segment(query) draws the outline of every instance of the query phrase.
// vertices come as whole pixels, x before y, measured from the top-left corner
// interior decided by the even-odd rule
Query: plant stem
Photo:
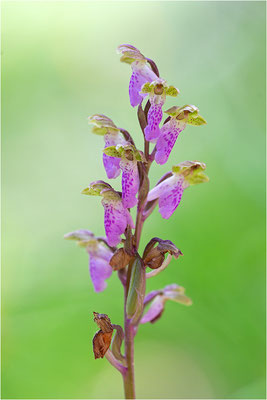
[[[125,335],[125,357],[127,365],[127,370],[125,374],[123,374],[124,387],[125,399],[135,399],[135,392],[134,369],[134,327],[127,318],[126,312],[127,290],[125,287],[124,311],[125,317],[124,331]]]
[[[137,327],[131,324],[131,320],[127,319],[126,306],[130,278],[132,271],[132,265],[130,261],[129,266],[128,264],[126,285],[124,285],[125,294],[124,299],[124,323],[125,345],[125,357],[127,368],[126,372],[122,374],[123,378],[124,386],[125,399],[135,399],[134,363],[134,335],[135,337]],[[147,193],[146,193],[144,198],[139,197],[138,203],[134,239],[134,246],[136,253],[138,250],[139,244],[144,221],[143,213],[145,208]],[[146,175],[146,179],[148,179],[147,174],[154,159],[155,149],[152,153],[152,158],[149,154],[149,142],[145,140],[145,134],[144,136],[144,152],[146,160],[146,166],[143,164],[144,171]],[[144,112],[141,105],[138,109],[138,117],[141,129],[142,129],[144,135],[144,129],[147,123],[147,114],[151,103],[148,100]],[[149,180],[148,182],[148,191],[149,189]]]

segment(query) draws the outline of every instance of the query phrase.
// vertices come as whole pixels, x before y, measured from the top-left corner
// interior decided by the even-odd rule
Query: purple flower
[[[87,230],[78,230],[67,234],[63,236],[66,239],[76,240],[81,247],[85,247],[89,255],[89,270],[93,285],[96,292],[103,291],[107,285],[105,280],[109,278],[112,273],[112,269],[109,263],[110,260],[113,255],[113,253],[110,249],[103,245],[99,239],[95,237],[93,233]]]
[[[130,79],[129,88],[130,103],[132,107],[139,105],[148,94],[140,93],[142,87],[145,83],[154,81],[158,77],[151,69],[147,64],[146,61],[135,61],[131,64],[132,70],[132,74]]]
[[[170,115],[170,120],[162,126],[156,147],[155,161],[159,164],[164,164],[166,163],[173,148],[180,132],[184,130],[187,124],[198,126],[207,123],[202,117],[198,115],[198,108],[194,106],[190,105],[190,106],[177,107],[173,107],[165,112]]]
[[[149,293],[145,298],[144,303],[146,305],[151,303],[150,307],[146,313],[143,316],[140,322],[142,324],[149,322],[153,323],[157,321],[161,316],[165,308],[165,304],[167,300],[169,300],[189,306],[193,303],[190,298],[188,298],[184,293],[185,289],[179,285],[173,284],[167,286],[162,290],[152,292],[152,297]]]
[[[118,245],[121,241],[121,236],[125,231],[128,224],[129,224],[131,228],[134,228],[134,224],[131,216],[128,210],[124,207],[120,197],[115,191],[107,189],[103,189],[101,193],[103,196],[102,204],[104,208],[104,222],[107,241],[110,246],[114,246]]]
[[[131,228],[134,228],[134,224],[131,216],[127,208],[124,207],[121,198],[120,194],[113,189],[110,185],[102,181],[97,181],[92,183],[86,188],[82,192],[83,194],[92,195],[102,196],[102,204],[104,208],[104,223],[107,240],[108,245],[112,247],[118,245],[121,241],[121,236],[125,231],[129,223]]]
[[[178,206],[181,200],[183,193],[184,189],[191,185],[199,183],[208,181],[208,177],[202,172],[206,169],[206,164],[195,161],[185,161],[172,168],[172,175],[155,186],[148,194],[147,201],[151,201],[157,199],[159,200],[159,211],[163,218],[167,219],[171,216]]]
[[[119,161],[121,158],[119,165],[122,172],[122,201],[125,208],[130,208],[134,207],[137,203],[136,194],[138,193],[139,185],[139,174],[138,170],[137,161],[141,161],[142,157],[141,155],[131,143],[126,143],[123,145],[111,146],[104,149],[104,153],[110,156],[117,157]]]
[[[115,125],[111,119],[104,115],[100,114],[96,114],[88,118],[89,122],[94,125],[92,132],[99,135],[104,135],[105,147],[115,146],[122,145],[126,143],[125,139],[121,136],[119,128]],[[103,156],[103,161],[104,167],[106,171],[107,176],[109,179],[113,179],[119,176],[120,172],[120,160],[115,157],[109,156],[104,153]]]
[[[159,126],[163,115],[162,108],[164,104],[166,99],[166,95],[177,96],[180,91],[172,86],[168,87],[165,81],[161,78],[157,78],[156,80],[151,83],[146,83],[142,88],[141,93],[149,93],[150,106],[147,117],[147,125],[145,129],[145,137],[147,141],[155,142],[159,137],[161,132]]]
[[[159,77],[155,74],[150,67],[146,57],[135,47],[127,44],[123,44],[118,47],[117,51],[122,54],[121,61],[126,63],[131,64],[132,70],[132,74],[130,79],[129,88],[130,103],[134,107],[141,103],[144,97],[146,97],[148,93],[140,93],[142,87],[145,83],[154,81]]]

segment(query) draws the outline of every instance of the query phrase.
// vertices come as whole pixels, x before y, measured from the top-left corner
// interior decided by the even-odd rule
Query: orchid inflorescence
[[[126,398],[135,398],[133,359],[133,342],[139,325],[149,322],[153,323],[160,318],[164,310],[166,301],[170,300],[189,306],[192,301],[185,295],[183,287],[173,284],[145,295],[146,280],[158,274],[166,268],[173,257],[177,258],[183,253],[169,240],[165,240],[155,237],[150,240],[141,256],[138,251],[143,224],[158,204],[161,216],[165,219],[169,219],[180,203],[184,190],[192,185],[209,181],[204,172],[206,165],[198,161],[185,161],[173,166],[171,170],[161,177],[156,185],[150,191],[148,173],[153,161],[162,165],[166,163],[180,133],[185,129],[187,124],[195,126],[206,124],[205,120],[200,116],[198,108],[192,105],[174,106],[165,111],[167,117],[160,128],[163,115],[162,108],[166,100],[166,96],[176,97],[180,92],[176,87],[168,85],[166,81],[160,77],[158,69],[154,61],[145,57],[136,47],[129,45],[120,45],[117,50],[121,55],[121,61],[131,65],[132,71],[129,86],[130,105],[137,108],[137,115],[144,138],[144,151],[137,149],[134,140],[128,131],[119,127],[107,116],[98,113],[89,118],[89,123],[93,125],[92,132],[104,137],[103,163],[108,179],[116,179],[122,173],[122,192],[117,191],[107,182],[100,180],[91,183],[81,192],[86,195],[101,197],[104,210],[105,237],[97,237],[89,230],[78,230],[65,235],[66,239],[76,240],[80,246],[85,248],[89,255],[89,269],[95,292],[103,291],[107,285],[106,281],[115,270],[124,288],[125,328],[112,324],[107,315],[94,312],[94,320],[100,328],[93,340],[93,348],[96,359],[105,357],[122,373]],[[137,204],[135,224],[130,212]],[[121,354],[121,346],[125,339],[125,355]],[[149,144],[154,144],[154,149],[149,153]],[[143,101],[147,102],[143,108]],[[151,271],[147,272],[148,267]]]

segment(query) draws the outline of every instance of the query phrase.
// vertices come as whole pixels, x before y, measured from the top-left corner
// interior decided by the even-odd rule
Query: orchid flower
[[[112,268],[109,263],[110,260],[113,255],[113,253],[110,248],[106,247],[102,242],[102,241],[95,237],[93,233],[87,230],[78,230],[64,235],[64,239],[76,240],[79,246],[85,247],[89,255],[89,270],[94,289],[97,292],[103,291],[107,285],[105,281],[107,279],[111,276],[112,272]]]
[[[158,78],[151,83],[146,83],[142,88],[141,93],[149,93],[150,107],[147,116],[147,125],[145,129],[145,137],[147,141],[155,142],[159,137],[161,132],[159,126],[163,115],[162,108],[164,104],[166,99],[166,95],[170,96],[175,97],[179,94],[179,90],[172,86],[167,86],[166,81],[160,78]]]
[[[161,290],[155,290],[150,293],[146,296],[144,301],[144,305],[151,303],[149,310],[144,314],[140,322],[142,324],[149,322],[153,323],[157,321],[161,316],[163,312],[165,307],[165,303],[169,300],[186,305],[191,305],[192,303],[191,299],[185,295],[185,289],[177,284],[172,284],[167,286]]]
[[[104,149],[104,153],[115,158],[120,159],[119,165],[122,172],[122,202],[125,208],[131,208],[135,206],[137,202],[136,194],[138,193],[139,185],[139,174],[138,169],[137,162],[143,159],[142,153],[136,150],[136,149],[133,145],[129,143],[125,143],[124,145],[111,146]]]
[[[141,89],[144,84],[148,82],[152,82],[158,78],[158,76],[152,70],[149,65],[148,60],[138,49],[133,46],[126,44],[118,46],[117,52],[122,54],[121,61],[127,63],[131,64],[132,70],[132,74],[130,79],[129,88],[130,104],[134,107],[140,104],[147,95],[147,93],[140,93]]]
[[[110,185],[102,181],[97,181],[92,183],[82,191],[82,194],[91,195],[102,196],[102,204],[104,208],[104,222],[105,230],[107,238],[107,242],[109,246],[114,246],[118,245],[121,241],[121,236],[125,231],[129,223],[131,228],[134,228],[134,224],[131,216],[128,210],[123,205],[120,194],[113,189]]]
[[[187,124],[195,126],[206,124],[205,119],[198,114],[198,107],[191,105],[187,105],[182,107],[172,107],[168,110],[166,112],[170,117],[169,121],[164,124],[160,130],[160,135],[157,142],[156,148],[155,161],[159,164],[164,164],[166,163],[173,148],[180,132],[184,130]]]
[[[127,142],[120,134],[120,129],[114,124],[112,120],[104,115],[100,114],[96,114],[88,118],[90,124],[95,125],[92,130],[93,133],[104,136],[105,148],[111,146],[115,146],[119,144],[123,145]],[[108,156],[104,152],[103,157],[103,162],[106,173],[109,179],[113,179],[119,176],[120,172],[120,160],[115,157]]]
[[[172,168],[172,175],[155,186],[148,194],[147,201],[151,201],[157,199],[159,200],[159,211],[163,218],[167,220],[171,216],[178,206],[181,200],[184,190],[191,185],[199,183],[206,182],[210,179],[202,172],[206,169],[206,165],[197,161],[185,161]]]

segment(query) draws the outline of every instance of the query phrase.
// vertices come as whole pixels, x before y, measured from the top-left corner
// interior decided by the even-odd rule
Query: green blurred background
[[[122,289],[115,273],[109,280],[107,291],[95,294],[88,273],[88,255],[73,243],[62,240],[64,233],[80,228],[93,230],[98,236],[103,234],[103,210],[98,199],[79,194],[90,181],[106,178],[101,160],[103,138],[92,135],[86,118],[93,113],[104,113],[133,134],[139,146],[143,142],[134,110],[129,106],[128,91],[130,67],[120,63],[115,47],[122,43],[131,43],[157,62],[162,76],[180,89],[179,99],[167,99],[165,107],[190,103],[198,106],[209,125],[200,128],[188,127],[180,136],[167,164],[163,166],[154,165],[150,173],[153,185],[173,164],[189,159],[205,161],[210,182],[187,190],[178,209],[169,221],[163,220],[157,209],[144,227],[141,248],[154,236],[172,240],[184,253],[184,257],[172,262],[168,269],[148,283],[148,290],[157,289],[174,282],[184,286],[194,303],[192,308],[169,302],[163,317],[154,325],[141,326],[136,341],[135,361],[137,394],[139,398],[265,398],[265,2],[80,2],[15,2],[2,4],[2,183],[3,249],[2,276],[2,398],[121,398],[123,394],[120,375],[105,359],[94,361],[91,342],[96,329],[92,319],[92,311],[108,313],[113,323],[122,323]],[[113,183],[119,189],[120,179]]]

